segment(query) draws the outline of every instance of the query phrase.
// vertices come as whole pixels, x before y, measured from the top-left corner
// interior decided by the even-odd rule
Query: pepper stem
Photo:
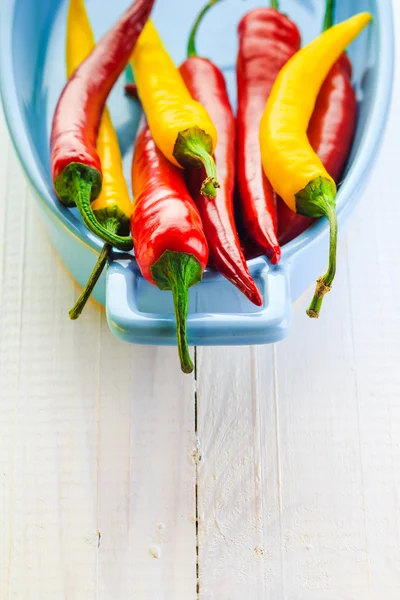
[[[196,126],[194,126],[179,133],[175,145],[173,155],[180,165],[186,168],[197,168],[204,167],[207,177],[202,183],[200,192],[212,200],[216,197],[216,189],[220,187],[217,181],[217,175],[215,162],[212,156],[212,140],[210,135]]]
[[[324,32],[330,29],[333,25],[334,20],[335,0],[327,0],[326,9],[324,20],[323,29]]]
[[[97,261],[85,287],[74,306],[69,312],[69,316],[71,320],[75,320],[79,318],[99,279],[103,271],[108,259],[110,251],[112,247],[109,243],[105,243],[101,251]]]
[[[70,163],[57,178],[53,184],[59,197],[63,204],[70,206],[76,205],[87,228],[105,242],[114,246],[120,250],[132,250],[133,246],[132,238],[128,236],[122,237],[107,229],[99,222],[94,213],[90,202],[99,196],[101,189],[101,175],[97,170],[78,163]]]
[[[97,261],[87,283],[75,304],[69,312],[70,319],[75,320],[79,318],[101,275],[107,262],[112,247],[109,243],[105,243],[100,253]],[[115,219],[110,218],[104,223],[108,231],[115,233],[119,230],[119,222]]]
[[[335,207],[331,205],[327,208],[326,217],[328,218],[330,226],[330,237],[329,260],[328,270],[325,275],[317,280],[317,284],[315,294],[307,311],[307,315],[312,318],[318,318],[321,310],[324,297],[332,288],[332,284],[336,273],[337,236],[338,232],[338,225]]]
[[[274,10],[279,10],[279,0],[271,0],[271,5],[270,3],[271,8],[276,9]]]
[[[152,266],[151,271],[154,281],[160,290],[168,290],[172,291],[176,319],[178,348],[182,371],[190,374],[193,370],[193,364],[190,356],[187,338],[188,291],[188,288],[200,281],[202,277],[202,268],[199,261],[192,255],[185,253],[166,250],[162,255],[158,261]]]
[[[317,285],[315,295],[306,314],[312,318],[318,318],[321,309],[324,296],[331,290],[336,271],[336,261],[337,245],[338,225],[336,211],[336,187],[332,180],[322,177],[318,177],[310,182],[307,186],[296,195],[296,212],[305,216],[316,218],[324,216],[328,219],[330,226],[330,234],[329,265],[326,274],[317,280]]]
[[[204,7],[200,12],[194,24],[189,37],[187,49],[187,57],[189,58],[193,57],[197,57],[198,55],[196,47],[196,38],[199,27],[203,20],[203,19],[208,12],[216,3],[221,0],[209,0],[208,4],[204,6]]]
[[[124,237],[119,236],[112,232],[107,230],[104,226],[99,223],[91,207],[91,189],[92,183],[83,179],[77,172],[71,176],[70,189],[71,193],[75,200],[76,205],[81,215],[86,226],[93,234],[97,236],[105,242],[121,250],[128,251],[132,249],[133,245],[132,239],[128,236]]]

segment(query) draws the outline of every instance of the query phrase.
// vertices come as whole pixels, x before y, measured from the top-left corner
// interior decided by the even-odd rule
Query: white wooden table
[[[197,376],[181,376],[175,349],[136,347],[121,344],[109,333],[102,310],[92,302],[79,322],[70,323],[67,313],[79,290],[64,270],[46,236],[0,116],[0,600],[246,600],[400,600],[400,78],[398,74],[390,125],[374,177],[341,242],[338,277],[318,322],[311,322],[304,314],[312,289],[296,304],[291,338],[276,346],[202,349],[196,351]],[[397,32],[400,36],[400,1],[395,0]]]

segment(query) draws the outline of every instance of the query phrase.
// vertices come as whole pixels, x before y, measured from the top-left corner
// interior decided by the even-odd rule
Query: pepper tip
[[[251,296],[249,296],[249,298],[253,303],[254,304],[259,307],[263,306],[263,299],[258,289],[256,288]]]
[[[281,258],[281,248],[278,244],[278,246],[274,246],[272,249],[272,252],[270,256],[270,261],[272,265],[277,265],[279,262]]]
[[[191,361],[189,362],[181,362],[181,369],[184,374],[189,374],[193,372],[194,368],[194,367]]]

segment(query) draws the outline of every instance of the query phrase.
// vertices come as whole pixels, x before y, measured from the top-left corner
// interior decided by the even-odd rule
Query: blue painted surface
[[[25,171],[38,197],[40,209],[52,242],[75,279],[82,285],[86,282],[100,247],[99,241],[87,231],[76,214],[60,205],[53,193],[50,174],[48,139],[54,107],[65,82],[65,27],[67,4],[66,0],[8,0],[0,6],[0,83],[4,109],[14,143]],[[280,267],[271,267],[263,256],[248,263],[263,295],[265,305],[260,309],[254,306],[220,275],[207,269],[203,282],[190,290],[190,312],[188,322],[189,343],[198,345],[270,343],[283,338],[289,331],[291,319],[291,304],[327,266],[328,225],[322,220],[284,248]],[[338,196],[338,220],[342,227],[361,195],[377,155],[387,117],[392,88],[394,47],[391,0],[337,0],[337,21],[367,9],[374,14],[374,23],[352,45],[350,50],[360,107],[357,135],[345,179]],[[167,292],[161,292],[143,280],[132,256],[116,252],[107,273],[107,316],[112,331],[126,341],[151,344],[175,344],[175,325],[171,295]],[[229,0],[229,11],[225,2],[217,5],[199,32],[198,48],[222,67],[227,77],[232,103],[236,104],[234,60],[237,48],[236,27],[241,16],[250,9],[266,4],[257,0]],[[154,15],[155,22],[174,59],[179,63],[185,56],[186,38],[193,20],[205,0],[157,0]],[[109,105],[124,157],[125,174],[129,183],[133,144],[139,115],[137,107],[124,96],[122,77],[110,97]],[[317,34],[321,26],[324,1],[318,0],[282,0],[282,9],[299,24],[305,43]],[[88,12],[98,38],[128,5],[130,0],[87,0]],[[105,303],[105,276],[95,290],[96,300]]]

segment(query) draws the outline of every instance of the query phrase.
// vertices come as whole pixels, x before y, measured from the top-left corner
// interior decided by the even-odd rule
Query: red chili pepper
[[[132,167],[132,183],[134,202],[131,220],[131,230],[137,262],[144,277],[161,290],[171,290],[173,295],[177,325],[178,346],[182,370],[189,374],[193,369],[188,348],[186,330],[186,322],[188,310],[188,288],[200,281],[208,259],[208,249],[199,213],[186,187],[183,172],[168,161],[156,147],[146,123],[138,135]]]
[[[326,169],[336,183],[340,182],[353,142],[357,120],[357,101],[355,91],[352,85],[352,66],[348,56],[344,53],[331,70],[320,91],[308,130],[308,135],[311,145],[318,155]],[[283,245],[295,238],[308,228],[315,220],[292,212],[279,197],[278,202],[278,221],[279,241]],[[328,0],[324,24],[324,31],[330,28],[333,23],[334,0]]]
[[[250,11],[241,21],[238,28],[239,38],[239,50],[237,63],[238,108],[237,116],[238,148],[238,181],[241,211],[245,228],[250,236],[270,258],[273,264],[278,263],[281,255],[277,234],[276,196],[269,181],[265,177],[262,167],[259,140],[259,131],[260,121],[275,80],[281,69],[300,47],[300,35],[296,25],[278,10],[278,2],[273,0],[270,8],[261,8]]]
[[[241,247],[234,219],[233,204],[235,181],[235,171],[236,149],[235,145],[236,129],[236,121],[229,100],[225,79],[220,69],[209,60],[198,56],[196,51],[195,38],[199,26],[208,10],[220,0],[211,0],[200,13],[191,32],[188,47],[188,58],[180,67],[181,74],[193,98],[205,107],[218,132],[218,142],[214,156],[217,168],[219,188],[215,199],[211,199],[200,193],[201,183],[206,177],[204,168],[188,170],[186,178],[188,187],[200,213],[209,247],[213,265],[257,306],[262,305],[262,298],[249,272]]]
[[[128,250],[132,247],[132,240],[128,237],[121,237],[109,231],[97,221],[89,203],[96,199],[101,191],[102,175],[100,160],[96,150],[96,143],[101,118],[107,98],[114,84],[127,63],[138,38],[153,6],[154,0],[136,0],[111,30],[103,37],[89,56],[77,69],[64,88],[56,108],[52,126],[51,139],[51,156],[52,174],[55,190],[61,202],[67,206],[77,206],[88,229],[105,241],[121,249]]]

